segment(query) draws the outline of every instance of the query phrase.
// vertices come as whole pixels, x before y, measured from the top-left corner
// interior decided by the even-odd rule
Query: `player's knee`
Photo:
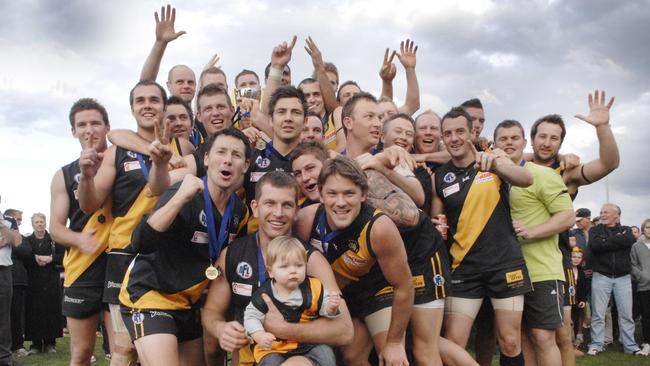
[[[530,333],[531,341],[539,348],[546,348],[550,346],[555,344],[554,332],[548,331],[535,331]]]
[[[347,347],[341,350],[341,356],[345,365],[348,366],[363,366],[367,365],[367,359],[364,361],[363,357],[359,354],[364,353],[357,350],[349,349],[352,347]]]
[[[509,356],[514,356],[520,353],[521,350],[519,338],[515,335],[506,335],[499,338],[499,344],[501,352]]]

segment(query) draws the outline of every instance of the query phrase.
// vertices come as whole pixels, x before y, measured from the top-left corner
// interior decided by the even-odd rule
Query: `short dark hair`
[[[214,66],[211,67],[206,69],[201,72],[199,79],[199,81],[202,81],[203,77],[208,74],[220,74],[224,76],[224,79],[228,79],[227,78],[225,73],[221,68]]]
[[[347,81],[346,81],[342,84],[338,88],[336,97],[338,101],[340,101],[340,97],[341,91],[345,86],[351,85],[355,86],[361,91],[362,91],[360,87],[355,81],[349,80]]]
[[[24,212],[23,211],[16,209],[8,208],[10,209],[5,210],[4,214],[5,216],[9,216],[13,218],[15,218],[15,216],[20,215]]]
[[[197,98],[197,110],[201,111],[200,110],[200,99],[204,96],[223,95],[226,97],[228,106],[232,108],[232,102],[229,95],[227,90],[216,84],[212,83],[202,87],[199,91]]]
[[[323,186],[328,178],[333,175],[339,175],[351,181],[362,190],[364,194],[368,192],[368,182],[365,174],[357,162],[346,156],[340,155],[336,157],[325,161],[321,170],[318,180],[318,185],[320,192],[322,192]]]
[[[371,94],[366,92],[361,92],[356,94],[343,106],[341,115],[341,119],[344,119],[346,117],[350,117],[353,113],[357,103],[362,100],[364,100],[372,102],[377,103],[377,99]],[[348,130],[343,123],[343,129],[346,136],[347,136]]]
[[[531,128],[530,136],[533,141],[537,133],[538,127],[540,124],[545,122],[551,124],[557,125],[561,127],[561,144],[566,136],[566,131],[565,124],[562,118],[559,114],[551,114],[542,117],[535,121]]]
[[[294,161],[298,158],[303,155],[313,155],[314,157],[322,162],[326,161],[329,157],[329,153],[327,149],[322,142],[316,141],[305,141],[297,145],[292,151],[290,155],[290,165],[292,166]]]
[[[245,149],[245,156],[246,160],[250,159],[252,151],[251,145],[248,139],[244,133],[240,130],[233,127],[229,127],[218,131],[211,136],[208,140],[205,151],[208,155],[214,143],[219,136],[230,136],[236,138],[240,140],[244,143]]]
[[[317,82],[319,81],[314,78],[309,77],[304,79],[298,84],[298,89],[301,89],[302,86],[308,84],[319,83]]]
[[[129,94],[129,102],[132,109],[133,107],[134,97],[134,93],[135,89],[141,86],[147,86],[152,85],[156,86],[159,90],[161,94],[161,97],[163,105],[166,106],[167,96],[167,94],[165,90],[161,85],[156,82],[152,80],[140,80],[131,90]]]
[[[415,122],[411,116],[405,113],[397,113],[390,116],[384,121],[383,126],[383,130],[385,134],[385,132],[391,122],[397,119],[404,119],[410,122],[414,129],[415,129]]]
[[[235,80],[235,87],[237,87],[238,81],[238,80],[241,76],[248,75],[254,75],[257,80],[259,85],[259,77],[256,72],[255,72],[251,70],[245,69],[236,75]]]
[[[269,75],[271,66],[271,62],[269,62],[265,68],[264,72],[265,80],[268,80]],[[285,69],[287,70],[289,74],[291,74],[291,70],[288,64],[283,67],[286,68],[282,70],[283,75],[285,71]]]
[[[261,196],[263,187],[267,185],[270,185],[277,188],[290,188],[294,190],[295,194],[295,202],[298,202],[300,189],[298,184],[294,177],[286,172],[282,171],[270,171],[262,176],[255,186],[255,200],[259,200]]]
[[[110,126],[109,118],[105,107],[96,100],[92,98],[82,98],[73,103],[69,113],[69,119],[72,129],[76,128],[75,127],[75,114],[81,111],[88,110],[95,110],[99,112],[102,117],[103,121],[106,126]]]
[[[460,107],[465,108],[477,108],[483,110],[483,106],[479,98],[473,98],[468,100],[467,100],[462,103],[461,103]]]
[[[278,88],[271,96],[269,102],[269,110],[271,115],[273,115],[277,103],[280,99],[289,98],[298,98],[303,108],[303,113],[306,119],[308,111],[308,105],[304,95],[302,91],[292,86]]]
[[[453,107],[450,111],[445,114],[441,120],[441,124],[440,126],[442,131],[445,119],[451,119],[460,117],[464,117],[467,121],[467,125],[470,132],[472,129],[472,122],[471,117],[466,111],[463,107],[457,106],[459,107]]]
[[[189,104],[179,97],[177,96],[170,96],[168,99],[166,104],[167,106],[172,105],[182,105],[186,110],[191,120],[193,117],[193,113]]]
[[[497,133],[500,128],[507,128],[518,127],[521,131],[521,135],[525,140],[525,136],[524,129],[520,122],[519,122],[515,120],[504,120],[498,124],[494,130],[493,134],[493,138],[496,142],[497,137]]]

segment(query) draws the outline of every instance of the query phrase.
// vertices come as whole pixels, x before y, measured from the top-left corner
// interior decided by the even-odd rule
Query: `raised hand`
[[[171,138],[171,129],[168,123],[165,120],[154,123],[154,132],[155,140],[148,146],[148,154],[154,164],[165,167],[167,166],[172,156],[172,151],[169,145]]]
[[[396,67],[393,61],[396,54],[396,50],[392,52],[389,58],[389,48],[386,48],[384,56],[382,65],[380,69],[379,74],[380,78],[384,81],[391,82],[395,78],[396,74]]]
[[[597,127],[601,125],[607,125],[609,122],[609,112],[613,104],[615,99],[614,97],[610,98],[609,102],[605,105],[605,91],[600,91],[596,90],[593,95],[589,94],[588,98],[589,110],[590,114],[586,116],[578,114],[575,117]]]
[[[82,150],[79,161],[80,170],[82,176],[87,178],[91,178],[95,176],[101,164],[103,157],[103,153],[99,153],[96,148],[100,141],[95,141],[95,136],[93,133],[89,133],[86,138],[81,140]]]
[[[486,172],[493,172],[496,167],[496,154],[489,152],[482,152],[478,151],[474,145],[470,140],[466,140],[466,142],[469,146],[475,158],[475,169]]]
[[[204,71],[212,67],[216,67],[218,62],[220,59],[220,58],[217,53],[215,53],[206,64],[203,69],[203,71]]]
[[[287,44],[287,42],[284,42],[273,49],[271,57],[271,64],[278,67],[283,68],[291,61],[292,51],[298,38],[294,35],[290,44]]]
[[[306,45],[304,48],[311,57],[314,68],[322,67],[324,64],[321,51],[320,51],[311,37],[310,35],[306,40],[305,38]]]
[[[397,54],[397,56],[400,61],[405,69],[410,68],[415,68],[416,64],[416,53],[418,48],[411,39],[407,39],[407,40],[400,42],[400,53]]]
[[[156,28],[156,39],[163,42],[167,43],[172,41],[182,35],[186,33],[185,31],[176,32],[174,28],[176,13],[175,8],[172,8],[169,4],[165,7],[161,7],[160,18],[158,12],[155,12]]]
[[[267,350],[271,350],[273,341],[277,338],[271,333],[263,331],[258,331],[252,334],[251,335],[251,336],[255,342],[256,343],[262,347],[262,349]]]

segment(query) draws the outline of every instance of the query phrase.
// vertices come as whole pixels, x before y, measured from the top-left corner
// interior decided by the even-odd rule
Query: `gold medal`
[[[212,265],[210,265],[205,271],[206,278],[210,280],[213,280],[218,278],[221,273],[220,270]]]

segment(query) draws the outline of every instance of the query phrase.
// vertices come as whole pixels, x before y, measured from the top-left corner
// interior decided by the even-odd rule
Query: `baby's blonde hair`
[[[266,267],[269,268],[273,266],[277,261],[282,261],[292,257],[300,258],[305,264],[307,261],[307,251],[299,240],[293,237],[287,236],[279,236],[269,242],[269,244],[266,253]]]

